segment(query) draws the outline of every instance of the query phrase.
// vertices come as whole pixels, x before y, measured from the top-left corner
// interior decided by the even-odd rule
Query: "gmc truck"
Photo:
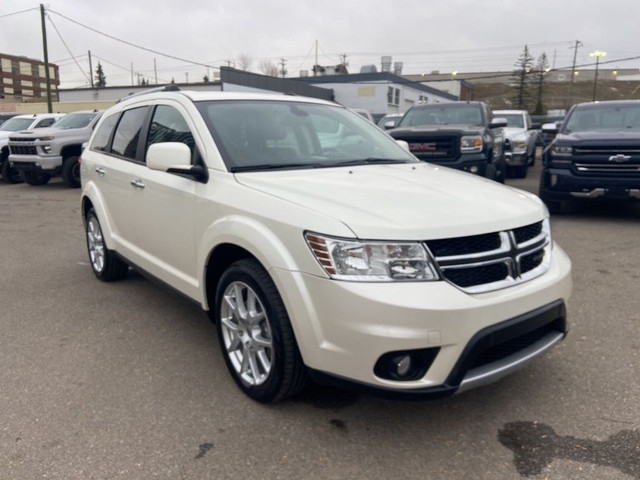
[[[72,188],[80,188],[80,172],[78,160],[82,151],[82,144],[88,141],[103,111],[94,110],[74,112],[66,116],[56,123],[55,127],[41,129],[33,131],[23,131],[17,132],[9,137],[9,160],[11,167],[17,170],[22,180],[31,185],[44,185],[54,176],[60,175],[68,186]]]
[[[395,139],[408,142],[410,152],[420,160],[454,168],[482,176],[504,183],[507,165],[503,148],[504,140],[502,130],[507,124],[506,120],[494,117],[490,108],[484,102],[453,102],[440,104],[424,104],[412,107],[404,116],[396,128],[387,132]]]

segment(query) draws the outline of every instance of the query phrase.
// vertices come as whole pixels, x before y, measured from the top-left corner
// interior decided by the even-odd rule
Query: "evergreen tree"
[[[515,86],[516,92],[514,99],[518,109],[526,109],[531,99],[528,87],[528,82],[533,66],[534,59],[530,53],[527,45],[525,45],[523,52],[519,57],[515,65],[516,69],[513,73],[512,79]]]
[[[542,53],[538,59],[535,68],[535,74],[537,82],[537,99],[533,114],[540,115],[544,114],[545,110],[544,105],[542,101],[543,96],[544,84],[547,72],[549,70],[548,61],[546,53]]]
[[[103,68],[100,62],[98,62],[96,70],[95,79],[95,87],[98,88],[102,88],[106,87],[106,77],[104,73]]]

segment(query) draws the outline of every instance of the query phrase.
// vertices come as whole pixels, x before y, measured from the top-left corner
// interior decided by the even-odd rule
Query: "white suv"
[[[91,267],[98,278],[107,281],[124,278],[130,265],[198,302],[216,322],[221,349],[234,380],[245,393],[259,401],[275,401],[297,393],[308,379],[407,397],[444,395],[489,383],[520,367],[558,343],[568,332],[564,305],[571,291],[570,260],[551,239],[547,210],[536,196],[458,171],[421,162],[374,125],[342,107],[319,100],[282,95],[161,91],[126,98],[105,113],[81,158],[82,208]]]

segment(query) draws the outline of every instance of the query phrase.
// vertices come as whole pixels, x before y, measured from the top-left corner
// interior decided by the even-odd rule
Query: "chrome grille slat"
[[[606,163],[608,164],[600,163],[573,163],[576,169],[581,172],[605,173],[609,172],[622,173],[640,173],[640,164],[620,163]]]
[[[548,220],[545,221],[508,231],[497,232],[482,236],[466,237],[425,242],[443,278],[463,291],[470,293],[481,293],[508,287],[528,281],[548,271],[551,251],[551,238]],[[465,239],[475,239],[483,237],[483,244],[492,245],[499,241],[499,247],[470,253],[463,247]],[[447,243],[458,247],[461,253],[457,255],[451,255],[453,248],[448,248]],[[449,253],[447,255],[437,255],[437,251]]]

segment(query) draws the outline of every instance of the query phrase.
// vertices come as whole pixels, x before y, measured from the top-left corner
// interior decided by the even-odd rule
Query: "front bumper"
[[[571,291],[570,260],[559,247],[554,246],[550,270],[538,278],[513,287],[477,295],[466,294],[446,282],[398,283],[358,283],[334,281],[300,273],[274,270],[272,274],[285,301],[303,358],[315,378],[326,383],[350,384],[369,390],[403,396],[435,396],[452,393],[495,381],[539,356],[565,336],[567,329],[563,306]],[[373,371],[379,359],[390,352],[419,350],[436,349],[437,353],[425,374],[419,378],[404,381],[382,378]],[[537,335],[541,327],[544,331],[521,348],[508,355],[483,363],[477,358],[491,356],[491,348],[498,344],[518,342],[529,334]]]
[[[640,179],[636,176],[621,177],[588,175],[576,175],[571,168],[552,168],[543,169],[542,185],[544,197],[549,200],[590,199],[600,198],[605,199],[626,200],[640,199]]]
[[[20,170],[41,172],[48,173],[54,173],[61,168],[63,159],[61,156],[50,156],[46,157],[34,155],[19,155],[11,154],[9,157],[10,164],[15,168]]]
[[[523,166],[528,164],[528,159],[525,151],[521,152],[505,152],[505,158],[508,166]]]

